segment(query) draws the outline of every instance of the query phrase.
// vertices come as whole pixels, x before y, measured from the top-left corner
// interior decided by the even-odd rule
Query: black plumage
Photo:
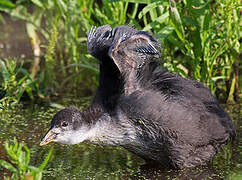
[[[158,42],[147,32],[139,31],[128,26],[122,26],[112,29],[109,24],[90,31],[88,38],[88,49],[90,53],[100,61],[100,77],[99,86],[91,106],[86,110],[81,112],[73,108],[64,109],[56,114],[53,119],[51,128],[42,141],[42,145],[52,141],[69,144],[73,144],[85,141],[98,144],[120,145],[148,161],[156,162],[171,167],[180,169],[186,167],[192,167],[205,164],[213,159],[215,155],[229,139],[235,137],[235,133],[231,119],[219,104],[217,100],[203,84],[160,69],[158,60],[160,55]],[[65,126],[59,126],[64,123]]]

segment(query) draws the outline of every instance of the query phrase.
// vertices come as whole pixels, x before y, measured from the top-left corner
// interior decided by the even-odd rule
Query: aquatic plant
[[[0,59],[0,109],[4,109],[8,107],[12,106],[18,103],[25,92],[27,92],[26,93],[30,99],[34,99],[34,93],[39,94],[39,90],[38,83],[32,79],[30,75],[27,70],[22,67],[22,65],[17,66],[17,61],[14,59],[8,59],[4,61]]]
[[[5,150],[8,156],[8,161],[2,160],[0,160],[0,165],[8,170],[12,173],[11,177],[5,177],[5,179],[33,179],[38,180],[42,179],[43,170],[47,164],[51,156],[52,152],[52,147],[50,150],[48,154],[40,166],[36,167],[29,164],[30,160],[30,149],[23,143],[18,143],[15,137],[12,144],[10,144],[7,140],[4,145],[5,149]]]

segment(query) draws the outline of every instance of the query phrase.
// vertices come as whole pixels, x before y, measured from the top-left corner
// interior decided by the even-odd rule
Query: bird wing
[[[111,45],[112,41],[109,37],[110,37],[112,28],[107,24],[108,25],[104,25],[97,28],[94,26],[92,26],[87,36],[87,47],[88,51],[91,55],[95,57],[99,60],[102,61],[102,57],[107,54],[108,50],[108,49]]]
[[[158,49],[159,45],[157,41],[150,35],[146,32],[141,31],[130,37],[127,37],[125,33],[116,41],[113,43],[109,50],[109,55],[113,60],[119,69],[121,73],[126,73],[132,69],[136,68],[138,69],[143,67],[144,65],[149,63],[152,58],[150,57],[159,57],[160,53]]]

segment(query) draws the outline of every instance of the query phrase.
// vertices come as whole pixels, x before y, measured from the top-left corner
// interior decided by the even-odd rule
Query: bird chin
[[[65,144],[69,145],[78,144],[76,143],[75,143],[71,140],[68,138],[62,137],[58,137],[54,140],[53,141],[61,144]]]

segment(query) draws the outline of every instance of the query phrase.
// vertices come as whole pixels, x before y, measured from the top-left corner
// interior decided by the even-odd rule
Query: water
[[[155,167],[146,166],[143,160],[120,147],[103,147],[95,145],[81,144],[72,146],[53,143],[45,146],[39,146],[40,140],[48,128],[52,117],[59,109],[49,106],[29,105],[26,107],[16,108],[13,110],[0,114],[0,159],[6,159],[6,155],[3,146],[6,139],[11,140],[16,136],[19,141],[24,141],[31,150],[31,165],[37,166],[40,165],[51,147],[54,146],[53,154],[46,168],[43,179],[118,179],[202,179],[233,179],[237,180],[242,179],[242,113],[240,105],[226,105],[226,109],[233,120],[237,133],[236,141],[232,144],[230,142],[208,167],[189,169],[178,171],[170,171]],[[60,103],[65,106],[70,105],[81,105],[80,109],[89,104],[89,100],[73,101],[76,98],[62,98]],[[9,172],[0,168],[0,180],[5,175],[9,175]]]

